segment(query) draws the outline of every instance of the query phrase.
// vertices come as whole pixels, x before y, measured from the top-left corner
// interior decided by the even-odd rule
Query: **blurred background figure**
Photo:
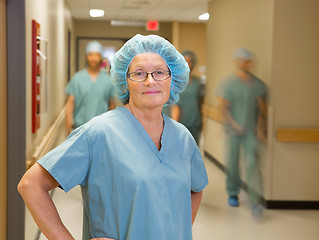
[[[233,57],[236,68],[234,72],[224,79],[221,82],[217,89],[216,94],[220,99],[220,105],[225,122],[225,131],[228,135],[226,150],[226,189],[229,197],[228,204],[233,207],[239,206],[238,195],[240,191],[239,157],[241,146],[244,151],[244,165],[247,179],[249,196],[252,206],[253,214],[260,214],[262,210],[260,203],[261,183],[261,177],[258,164],[257,153],[257,147],[258,145],[257,138],[265,140],[266,134],[265,121],[267,113],[265,100],[266,92],[266,88],[262,81],[249,72],[253,62],[253,54],[248,50],[244,48],[238,48],[235,52]]]
[[[115,108],[114,95],[114,88],[111,82],[109,73],[101,70],[102,54],[103,47],[98,41],[90,41],[86,48],[86,55],[87,67],[75,74],[69,83],[66,89],[66,94],[68,94],[66,117],[67,132],[70,133],[74,129],[82,125],[88,121],[93,117]]]
[[[173,105],[168,108],[164,109],[164,113],[170,114],[171,118],[182,123],[182,124],[188,128],[195,140],[198,145],[199,143],[202,126],[201,111],[201,105],[203,101],[204,95],[204,86],[201,82],[200,78],[192,73],[197,63],[197,58],[194,52],[189,50],[182,52],[182,53],[190,69],[190,75],[187,87],[180,95],[180,99],[176,105]]]

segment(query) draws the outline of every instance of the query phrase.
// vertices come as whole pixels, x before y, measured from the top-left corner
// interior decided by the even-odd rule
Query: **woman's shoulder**
[[[116,126],[121,124],[124,120],[122,116],[121,115],[120,111],[117,110],[117,107],[116,109],[108,111],[102,114],[95,117],[94,117],[83,126],[87,131],[95,133],[105,129],[113,128]]]

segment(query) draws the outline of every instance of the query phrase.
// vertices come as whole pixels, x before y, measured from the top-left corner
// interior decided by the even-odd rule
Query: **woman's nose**
[[[156,79],[155,81],[151,73],[148,73],[148,75],[145,81],[145,84],[148,85],[155,84],[156,83]]]

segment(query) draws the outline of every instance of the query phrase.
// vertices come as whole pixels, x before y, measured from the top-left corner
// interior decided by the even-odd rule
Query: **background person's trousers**
[[[228,136],[226,147],[226,189],[229,196],[237,196],[240,191],[240,178],[239,165],[240,147],[242,146],[244,153],[244,165],[250,200],[252,204],[257,204],[260,202],[261,188],[261,176],[257,156],[257,150],[258,144],[256,136],[254,133],[249,133],[243,136]]]

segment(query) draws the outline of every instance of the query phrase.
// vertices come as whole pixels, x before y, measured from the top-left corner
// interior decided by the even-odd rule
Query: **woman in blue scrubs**
[[[137,35],[125,44],[116,54],[112,63],[111,76],[119,97],[124,105],[94,118],[74,131],[63,143],[39,160],[24,176],[19,184],[18,189],[42,232],[50,239],[74,239],[61,221],[48,192],[59,186],[66,192],[77,185],[81,186],[84,206],[83,239],[150,240],[192,240],[192,225],[201,201],[203,190],[208,183],[205,167],[197,145],[189,132],[183,125],[172,120],[162,113],[164,103],[174,103],[178,100],[180,92],[184,90],[187,84],[189,69],[184,57],[166,40],[158,36],[152,35],[147,36]]]

